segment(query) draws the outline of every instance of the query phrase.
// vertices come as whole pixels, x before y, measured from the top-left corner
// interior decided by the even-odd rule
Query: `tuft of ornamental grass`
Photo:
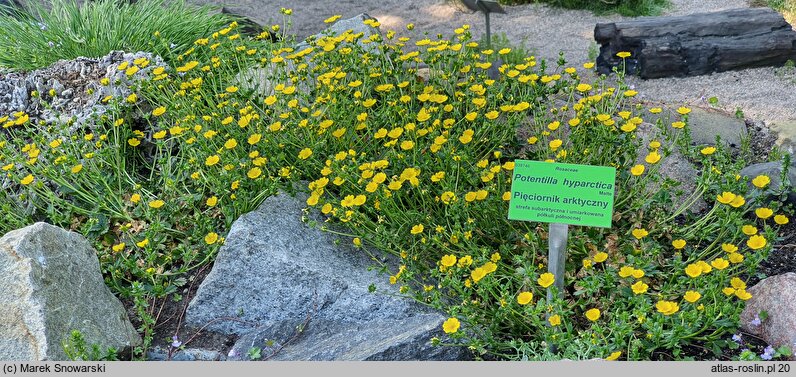
[[[73,0],[52,0],[48,7],[33,1],[27,10],[12,9],[5,13],[0,12],[0,66],[14,70],[32,70],[48,66],[61,59],[73,59],[81,56],[93,58],[101,57],[114,50],[135,51],[149,51],[169,61],[174,57],[190,48],[196,39],[221,28],[234,19],[230,16],[216,12],[217,7],[211,6],[198,7],[188,4],[183,0],[168,1],[162,0],[140,0],[132,4],[119,0],[103,0],[87,2],[81,6]]]

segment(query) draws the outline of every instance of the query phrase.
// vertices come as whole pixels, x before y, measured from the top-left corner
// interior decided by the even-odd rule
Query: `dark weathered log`
[[[796,60],[796,32],[779,13],[769,8],[743,8],[711,13],[672,17],[646,17],[631,21],[597,24],[594,33],[596,41],[601,44],[600,54],[597,59],[598,72],[608,74],[615,67],[622,70],[623,64],[627,74],[635,74],[645,78],[676,77],[700,75],[730,70],[766,66],[779,66],[790,60]],[[623,60],[616,54],[623,51],[631,52],[631,56]]]

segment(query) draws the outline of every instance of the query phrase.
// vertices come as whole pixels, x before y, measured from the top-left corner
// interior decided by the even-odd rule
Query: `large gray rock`
[[[366,51],[373,52],[378,52],[378,44],[366,43],[362,42],[367,40],[373,35],[381,35],[380,30],[363,23],[368,20],[378,21],[364,12],[358,15],[347,19],[343,19],[338,21],[328,28],[315,35],[308,37],[308,40],[317,40],[323,37],[334,36],[339,36],[349,32],[354,35],[361,34],[362,36],[357,40],[357,44],[363,47]],[[300,51],[310,45],[305,41],[295,47],[296,51]]]
[[[74,330],[79,330],[89,346],[96,344],[104,351],[109,347],[120,349],[141,344],[141,338],[129,321],[123,306],[104,284],[96,254],[88,242],[79,235],[45,223],[37,223],[25,228],[9,232],[0,239],[0,360],[67,360],[62,344]]]
[[[673,209],[678,209],[686,205],[693,200],[688,209],[691,213],[698,213],[708,208],[708,206],[704,199],[700,198],[693,199],[689,196],[697,191],[697,184],[694,178],[699,174],[695,166],[674,146],[674,149],[669,156],[664,157],[656,164],[662,178],[672,180],[681,184],[671,191],[673,202]],[[653,124],[644,122],[637,129],[638,136],[642,141],[643,148],[639,153],[636,163],[647,166],[644,174],[649,174],[650,170],[656,167],[645,162],[645,158],[651,150],[647,147],[652,140],[663,140],[660,130]],[[661,189],[661,182],[648,182],[646,186],[646,190],[652,190],[656,191]]]
[[[723,145],[734,148],[740,148],[742,138],[747,137],[748,131],[744,119],[739,119],[734,115],[718,109],[696,107],[692,107],[691,112],[688,116],[689,130],[693,145],[716,145],[716,137],[719,137]],[[658,114],[649,114],[645,118],[649,122],[654,123],[660,119],[666,127],[683,118],[683,117],[676,113],[676,107],[671,107],[663,106],[663,111]]]
[[[741,326],[743,330],[755,335],[760,336],[768,343],[774,347],[787,346],[794,348],[796,344],[796,273],[791,272],[767,278],[747,290],[752,296],[747,302],[740,318]],[[762,310],[767,312],[767,316],[758,326],[753,322]]]
[[[305,61],[308,65],[309,72],[315,65],[311,58],[314,53],[320,49],[314,43],[322,38],[338,36],[348,33],[355,35],[362,34],[356,41],[357,45],[362,46],[364,50],[374,54],[380,53],[379,47],[380,43],[369,42],[365,43],[372,35],[381,35],[380,30],[364,24],[367,19],[377,20],[367,14],[363,13],[351,18],[340,20],[328,28],[316,34],[309,37],[294,47],[294,51],[299,52],[313,46],[313,52],[305,56]],[[234,79],[234,83],[244,90],[252,90],[263,96],[273,95],[276,83],[286,81],[287,73],[294,71],[295,63],[289,59],[279,63],[270,63],[265,66],[257,66],[241,70]],[[296,83],[303,92],[308,92],[314,83],[301,82]]]
[[[230,334],[243,335],[233,355],[243,358],[250,347],[261,347],[265,356],[268,346],[267,339],[283,346],[276,354],[276,358],[295,360],[360,360],[373,359],[420,360],[436,357],[443,359],[457,359],[463,356],[458,349],[439,350],[430,344],[431,337],[443,337],[441,326],[445,318],[439,313],[428,311],[409,300],[379,293],[397,294],[396,289],[385,282],[387,278],[367,269],[374,263],[362,251],[334,244],[336,240],[330,233],[311,228],[301,221],[306,194],[295,198],[280,194],[269,198],[256,210],[241,217],[234,223],[210,273],[201,285],[187,309],[186,324],[199,327],[209,324],[207,329]],[[378,293],[369,293],[370,285],[377,289]]]
[[[600,54],[596,60],[599,73],[610,74],[613,68],[625,69],[630,74],[636,74],[643,78],[652,78],[701,75],[730,70],[766,66],[779,66],[790,60],[796,59],[796,32],[785,20],[782,15],[770,8],[742,8],[709,13],[703,13],[669,17],[644,17],[627,21],[597,24],[594,31],[595,40],[601,44]],[[617,52],[630,52],[631,56],[624,59],[617,56]]]
[[[741,170],[739,174],[749,180],[748,184],[751,190],[752,186],[751,180],[760,175],[765,175],[770,178],[770,182],[769,186],[765,188],[768,192],[775,193],[779,193],[782,186],[782,175],[784,167],[783,162],[768,162],[764,163],[759,163],[748,166]],[[793,188],[796,183],[796,167],[792,164],[787,168],[786,183],[791,188],[787,193],[787,202],[796,206],[796,192]]]

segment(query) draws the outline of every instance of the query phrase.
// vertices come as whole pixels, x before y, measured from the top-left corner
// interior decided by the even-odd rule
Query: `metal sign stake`
[[[551,223],[549,226],[548,243],[549,247],[548,256],[548,271],[554,275],[555,279],[553,286],[557,289],[558,297],[562,297],[564,282],[565,265],[567,252],[568,225],[560,223]],[[553,300],[553,295],[552,290],[548,287],[547,294],[548,303]]]
[[[505,10],[501,7],[497,1],[489,0],[462,0],[465,6],[471,10],[477,12],[481,12],[485,14],[487,48],[491,48],[491,39],[490,16],[491,13],[495,13],[506,14]]]

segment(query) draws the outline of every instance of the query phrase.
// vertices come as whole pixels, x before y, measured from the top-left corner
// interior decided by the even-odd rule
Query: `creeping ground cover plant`
[[[19,225],[39,218],[83,232],[95,243],[107,282],[120,295],[133,298],[147,336],[156,322],[153,298],[176,297],[190,272],[211,262],[233,220],[281,189],[307,191],[307,210],[324,214],[337,233],[364,253],[387,252],[398,262],[379,265],[388,280],[409,298],[447,313],[439,345],[468,347],[476,357],[506,359],[599,358],[641,360],[686,357],[683,349],[695,344],[719,354],[729,347],[748,293],[746,283],[777,238],[777,228],[790,221],[765,175],[749,180],[736,175],[750,151],[734,156],[723,146],[692,146],[688,130],[689,107],[679,107],[671,120],[658,115],[663,109],[640,106],[619,73],[615,84],[602,77],[587,82],[595,65],[571,66],[563,57],[553,64],[529,56],[510,64],[493,63],[512,49],[489,50],[474,42],[466,24],[447,37],[430,38],[413,31],[323,35],[298,48],[290,42],[270,43],[240,35],[235,22],[194,42],[192,47],[138,79],[133,96],[106,99],[114,109],[78,134],[67,134],[68,124],[31,124],[24,113],[2,114],[1,162],[8,191],[0,196],[2,208],[16,208],[21,217],[8,224]],[[545,298],[556,277],[547,272],[547,224],[507,220],[514,159],[610,166],[617,168],[615,205],[612,228],[571,227],[564,291]],[[674,181],[661,174],[661,165],[675,157],[691,160],[699,171],[694,192],[683,192]],[[691,211],[699,200],[708,203],[705,211]],[[150,62],[129,61],[120,70]],[[377,20],[366,20],[367,28],[379,28]],[[287,26],[274,25],[271,32],[284,32]]]

